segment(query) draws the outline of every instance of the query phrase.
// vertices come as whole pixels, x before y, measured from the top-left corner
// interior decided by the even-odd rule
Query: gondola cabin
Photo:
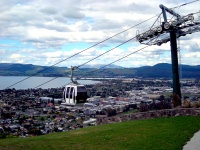
[[[85,86],[84,85],[74,84],[69,84],[68,86],[67,84],[63,92],[63,103],[60,104],[69,105],[76,105],[78,103],[85,103],[85,102],[87,98],[87,90]]]

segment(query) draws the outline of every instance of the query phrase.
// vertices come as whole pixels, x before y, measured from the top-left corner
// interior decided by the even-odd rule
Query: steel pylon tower
[[[180,82],[179,78],[178,59],[177,38],[200,31],[200,18],[198,13],[192,14],[192,13],[185,16],[182,16],[173,10],[161,4],[160,7],[162,10],[163,17],[164,21],[158,26],[154,27],[151,27],[149,30],[142,33],[136,32],[138,33],[136,37],[136,38],[140,43],[150,45],[157,45],[159,46],[170,41],[171,53],[172,68],[173,88],[173,94],[177,95],[181,98]],[[176,19],[168,21],[167,17],[167,13],[168,13],[176,17]],[[198,19],[195,20],[195,15],[198,14]]]

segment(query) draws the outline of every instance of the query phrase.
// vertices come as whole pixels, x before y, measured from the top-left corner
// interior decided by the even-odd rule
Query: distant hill
[[[106,66],[103,64],[97,64],[95,65],[85,65],[80,68],[100,68]],[[123,68],[123,67],[111,64],[111,65],[104,67],[107,68]]]
[[[136,75],[140,77],[149,78],[171,78],[172,76],[172,68],[171,64],[163,63],[159,63],[161,64],[157,64],[151,67],[152,66],[148,66],[136,68]],[[181,72],[180,73],[182,76],[182,78],[200,78],[200,65],[196,66],[182,65],[178,67],[179,68]]]
[[[146,66],[135,68],[124,68],[119,66],[113,65],[107,68],[99,69],[97,68],[100,68],[105,65],[99,65],[89,66],[87,65],[80,68],[75,71],[74,74],[77,77],[131,77],[156,78],[172,78],[172,73],[171,64],[164,63],[160,63],[153,66]],[[29,64],[22,64],[4,63],[0,63],[0,75],[3,76],[26,76],[35,75],[37,72],[37,76],[52,76],[56,77],[59,76],[61,77],[70,75],[70,69],[66,67],[55,67],[41,66]],[[181,70],[182,78],[200,78],[200,65],[194,66],[185,65],[181,65]]]
[[[5,63],[0,63],[0,75],[5,76],[26,76],[33,75],[37,73],[38,73],[37,76],[63,76],[63,74],[69,69],[66,67],[55,67],[41,66],[29,64]],[[42,71],[43,70],[45,71]],[[41,71],[43,72],[40,72]]]

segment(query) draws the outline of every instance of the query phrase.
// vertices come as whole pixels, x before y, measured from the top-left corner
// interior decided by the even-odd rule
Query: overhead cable
[[[122,43],[107,51],[103,53],[88,61],[76,67],[79,68],[84,65],[96,59],[109,52],[121,46],[126,43],[127,43],[136,38],[137,37],[132,37],[134,38],[131,38],[128,40]],[[52,80],[47,81],[44,83],[43,83],[36,87],[34,88],[37,88],[49,82],[51,82],[51,81],[56,79],[57,78],[59,77],[55,77],[51,79]]]
[[[118,33],[106,39],[91,46],[75,54],[68,57],[67,58],[60,61],[44,69],[37,72],[36,73],[25,78],[7,87],[6,89],[14,86],[17,84],[18,84],[34,76],[38,75],[38,74],[43,72],[48,69],[53,67],[60,63],[61,63],[79,54],[96,46],[108,40],[113,38],[114,37],[119,35],[137,26],[154,18],[160,15],[159,13],[158,15],[156,15],[139,23]]]
[[[152,45],[148,45],[144,47],[137,50],[133,52],[118,59],[102,67],[92,71],[88,72],[88,74],[93,73],[91,72],[96,72],[96,71],[104,68],[119,61],[134,54],[146,48],[151,46]]]
[[[200,1],[200,0],[193,0],[195,1],[191,1],[180,5],[175,7],[172,8],[174,9],[179,8],[186,5],[194,3],[198,1]]]
[[[106,65],[104,65],[104,66],[94,70],[87,72],[86,73],[86,74],[90,74],[104,68],[119,61],[134,54],[146,48],[151,46],[152,45],[148,45],[144,47],[137,50],[133,52],[118,59]],[[61,86],[63,87],[66,85]]]
[[[159,14],[157,15],[156,15],[139,23],[131,27],[116,34],[106,39],[91,46],[75,54],[70,56],[65,59],[62,60],[46,68],[39,71],[34,74],[23,79],[7,87],[8,88],[13,87],[13,86],[18,84],[30,78],[39,74],[40,73],[44,72],[44,71],[57,65],[58,64],[63,62],[81,53],[98,45],[108,40],[114,38],[112,37],[118,36],[118,35],[127,31],[139,25],[152,19],[158,16],[159,19],[160,14]],[[188,2],[175,7],[173,7],[173,9],[178,8],[179,6],[179,8],[186,5],[197,2],[198,1],[200,1],[200,0],[193,0],[195,1]]]
[[[105,52],[90,60],[78,66],[78,68],[79,68],[84,65],[96,59],[109,52],[121,46],[121,45],[125,45],[123,44],[127,43],[132,40],[136,38],[137,37],[134,37],[120,44],[109,50]]]

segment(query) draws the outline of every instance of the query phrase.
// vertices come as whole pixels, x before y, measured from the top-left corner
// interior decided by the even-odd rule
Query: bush
[[[6,134],[4,133],[0,133],[0,139],[5,139],[6,138]]]
[[[192,105],[193,108],[200,108],[200,102],[194,102]]]
[[[190,100],[189,99],[185,99],[187,100],[184,100],[183,107],[186,108],[191,108]]]

